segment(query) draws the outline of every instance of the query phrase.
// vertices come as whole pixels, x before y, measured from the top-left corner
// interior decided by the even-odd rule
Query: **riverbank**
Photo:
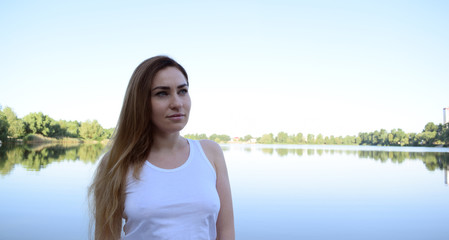
[[[9,139],[11,140],[7,142],[9,143],[20,144],[51,144],[72,145],[82,144],[84,143],[91,144],[95,144],[99,143],[106,144],[110,140],[106,139],[101,141],[95,140],[90,140],[75,138],[66,137],[58,138],[45,137],[45,136],[38,134],[30,134],[21,139]]]

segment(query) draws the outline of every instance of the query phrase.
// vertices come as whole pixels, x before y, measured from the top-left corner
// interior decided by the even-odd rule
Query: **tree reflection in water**
[[[10,173],[16,165],[20,165],[29,171],[37,171],[48,166],[49,165],[56,162],[69,161],[81,161],[85,163],[95,163],[103,152],[105,145],[101,144],[62,145],[45,144],[43,145],[3,145],[0,149],[0,175],[4,176]]]
[[[259,149],[265,154],[271,155],[275,152],[278,156],[283,157],[289,155],[293,155],[302,156],[305,150],[308,156],[317,155],[321,156],[324,154],[328,154],[332,155],[337,154],[341,154],[358,156],[360,158],[371,159],[382,162],[382,163],[390,161],[394,163],[402,163],[409,160],[421,160],[429,171],[439,170],[443,170],[447,171],[449,167],[449,152],[422,152],[392,151],[385,151],[380,148],[377,150],[352,150],[330,149],[300,148],[301,149],[287,148],[274,148],[264,147]]]
[[[87,163],[95,163],[104,151],[105,145],[101,144],[62,145],[50,145],[3,145],[0,149],[0,175],[5,175],[9,174],[15,165],[20,165],[30,171],[38,171],[52,163],[64,161],[81,161]],[[412,152],[402,151],[389,151],[380,149],[378,150],[359,150],[337,149],[315,148],[294,148],[270,147],[268,145],[261,148],[256,148],[263,153],[270,155],[276,154],[281,157],[289,155],[295,155],[300,157],[307,153],[307,156],[330,154],[330,155],[341,154],[358,156],[359,158],[372,159],[383,163],[390,161],[399,164],[409,160],[421,160],[429,171],[442,170],[448,171],[449,165],[449,152],[422,152],[416,151]],[[245,147],[244,152],[251,152],[253,148]],[[230,150],[230,146],[222,146],[224,151]]]

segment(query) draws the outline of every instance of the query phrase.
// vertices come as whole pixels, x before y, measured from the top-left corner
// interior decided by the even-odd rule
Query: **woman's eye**
[[[188,91],[187,89],[181,89],[179,92],[179,94],[184,95],[189,92]]]
[[[158,92],[157,91],[156,96],[164,96],[169,95],[165,92]]]

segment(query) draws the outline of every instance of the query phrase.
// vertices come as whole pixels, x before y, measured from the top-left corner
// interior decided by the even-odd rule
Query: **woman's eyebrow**
[[[163,90],[168,90],[171,88],[167,86],[158,86],[154,88],[153,87],[152,91],[160,89]]]
[[[160,89],[163,90],[168,90],[171,88],[167,86],[158,86],[154,88],[153,87],[152,91]],[[177,89],[182,88],[188,86],[188,85],[189,84],[185,83],[183,84],[182,84],[176,87],[179,88]]]

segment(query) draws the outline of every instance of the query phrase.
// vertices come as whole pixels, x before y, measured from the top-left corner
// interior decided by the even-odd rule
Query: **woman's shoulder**
[[[224,160],[224,157],[223,152],[219,144],[211,140],[199,140],[200,143],[206,156],[212,164],[216,170],[217,166],[219,166],[223,164]]]
[[[210,140],[204,139],[199,141],[202,147],[205,152],[207,151],[213,153],[218,153],[222,152],[221,148],[217,142]]]

